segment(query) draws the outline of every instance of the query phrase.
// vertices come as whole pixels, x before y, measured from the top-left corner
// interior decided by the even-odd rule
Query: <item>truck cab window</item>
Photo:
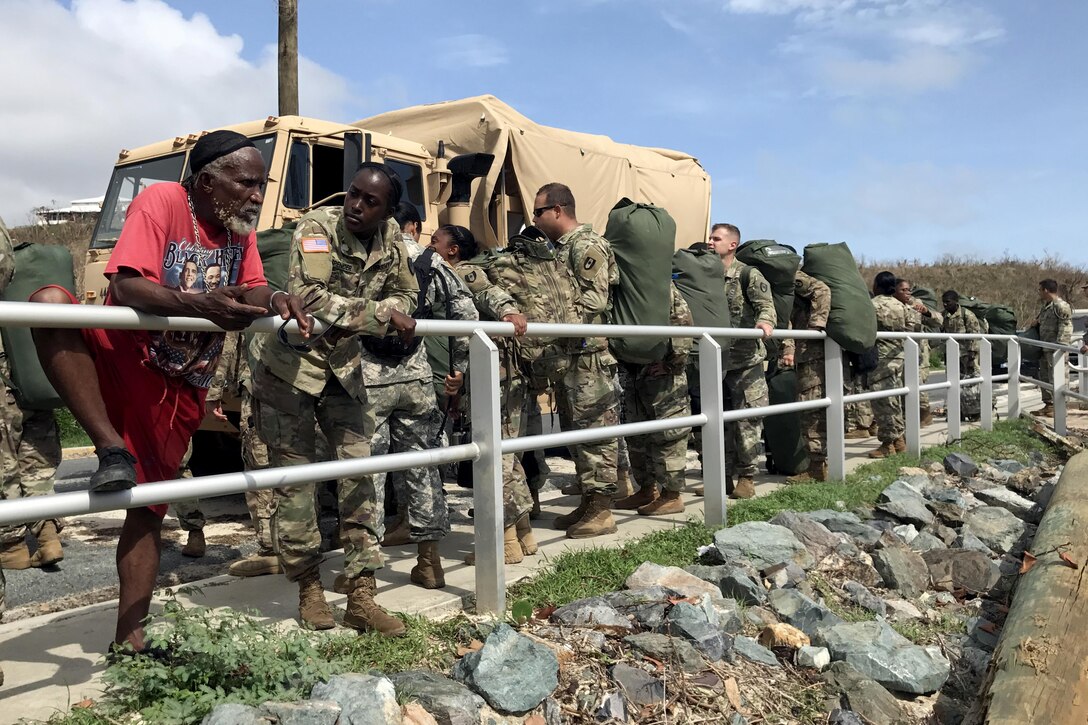
[[[393,169],[402,181],[402,198],[415,206],[422,220],[426,220],[426,208],[423,184],[424,179],[421,167],[417,164],[405,162],[400,160],[386,158],[385,163]]]
[[[306,208],[331,196],[343,192],[343,160],[344,152],[342,148],[320,144],[309,144],[303,141],[294,141],[290,149],[288,166],[283,195],[283,205],[288,208],[301,209]],[[337,198],[332,204],[342,204],[342,198]]]
[[[185,169],[185,152],[179,152],[171,155],[115,168],[104,199],[101,212],[92,240],[92,248],[103,248],[112,247],[119,237],[128,207],[137,194],[153,184],[164,182],[178,182],[182,180]]]

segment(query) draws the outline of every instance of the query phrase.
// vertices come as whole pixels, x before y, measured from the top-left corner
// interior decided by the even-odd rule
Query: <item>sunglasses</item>
[[[301,343],[292,343],[288,337],[286,327],[291,321],[290,317],[282,323],[277,330],[277,337],[280,343],[298,353],[307,353],[312,351],[312,347],[328,334],[343,317],[346,313],[346,310],[331,323],[316,337]],[[316,299],[304,302],[303,310],[309,309],[316,301]]]
[[[533,209],[533,218],[538,218],[545,212],[549,210],[561,207],[566,206],[565,204],[554,204],[542,207]]]

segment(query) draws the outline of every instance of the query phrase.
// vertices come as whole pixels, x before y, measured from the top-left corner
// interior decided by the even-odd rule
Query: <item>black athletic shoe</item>
[[[110,447],[95,451],[99,460],[99,466],[97,470],[90,478],[89,490],[96,493],[117,491],[131,488],[136,485],[136,476],[135,465],[137,460],[133,454],[123,447]]]

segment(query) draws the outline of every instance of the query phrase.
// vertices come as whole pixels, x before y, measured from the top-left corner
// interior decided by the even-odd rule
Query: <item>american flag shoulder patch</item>
[[[324,238],[303,238],[301,241],[302,251],[305,253],[328,253],[330,249],[328,240]]]

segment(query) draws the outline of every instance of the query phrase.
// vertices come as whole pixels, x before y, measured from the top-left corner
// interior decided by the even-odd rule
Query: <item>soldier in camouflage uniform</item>
[[[17,404],[6,357],[0,344],[0,469],[3,498],[19,498],[52,494],[55,471],[61,460],[62,454],[59,431],[53,411],[23,410]],[[51,565],[63,560],[63,550],[58,533],[64,527],[61,518],[0,528],[0,568],[21,569]],[[15,272],[13,243],[6,228],[0,220],[0,292],[5,287]],[[36,538],[39,547],[31,557],[26,541],[27,532]]]
[[[942,332],[953,334],[978,334],[982,332],[981,323],[972,311],[959,304],[960,297],[955,290],[948,290],[942,296],[942,302],[946,311],[942,325]],[[979,351],[980,344],[978,340],[959,340],[960,379],[976,378],[980,376]],[[978,384],[962,387],[960,392],[961,406],[961,417],[966,420],[978,420],[980,415],[980,392]]]
[[[903,279],[896,279],[896,298],[908,307],[908,326],[911,331],[924,332],[940,332],[943,325],[943,317],[939,312],[932,310],[921,301],[912,296],[910,281]],[[927,384],[930,370],[930,346],[928,338],[919,340],[919,379],[921,384]],[[932,423],[932,415],[929,395],[928,391],[922,391],[919,396],[920,420],[922,427]]]
[[[740,242],[740,230],[729,224],[714,224],[709,240],[710,247],[720,255],[725,269],[725,289],[735,327],[761,329],[765,340],[776,326],[776,315],[771,288],[760,271],[737,260],[735,254]],[[769,395],[763,364],[767,350],[761,339],[733,339],[725,367],[724,392],[727,404],[734,410],[769,406]],[[758,470],[757,460],[762,439],[762,419],[748,419],[729,423],[725,425],[727,477],[727,489],[733,498],[750,498],[755,495],[754,477]],[[737,479],[735,489],[732,482],[735,475]]]
[[[639,491],[615,503],[616,509],[636,509],[640,515],[659,515],[684,513],[684,506],[681,495],[685,480],[688,428],[678,428],[661,432],[631,437],[628,448],[632,475]],[[620,363],[619,371],[622,384],[625,422],[637,422],[679,417],[690,415],[690,400],[687,387],[687,357],[693,345],[692,337],[677,337],[670,340],[669,350],[662,360],[647,364]],[[689,307],[675,286],[670,285],[671,302],[669,324],[673,326],[691,326],[693,322]]]
[[[270,335],[255,336],[250,348],[254,417],[273,467],[315,462],[317,456],[314,429],[308,422],[317,419],[338,460],[368,457],[376,425],[365,396],[359,335],[383,335],[396,330],[409,342],[416,323],[408,315],[414,309],[418,286],[410,270],[398,227],[390,218],[400,198],[401,186],[393,171],[383,164],[361,164],[347,191],[343,208],[322,207],[303,216],[294,232],[287,289],[303,298],[314,315],[331,327],[324,336],[299,347]],[[380,609],[373,599],[376,592],[375,571],[383,565],[378,543],[384,531],[380,492],[375,490],[373,476],[341,480],[338,491],[346,574],[350,591],[344,624],[360,630],[375,630],[388,637],[405,633],[404,623]],[[336,624],[320,583],[321,541],[312,485],[277,488],[271,525],[283,569],[289,579],[299,583],[301,619],[310,627],[328,629]]]
[[[1030,326],[1037,326],[1039,331],[1039,340],[1047,342],[1068,345],[1073,334],[1071,306],[1059,296],[1058,283],[1052,279],[1044,279],[1039,286],[1039,295],[1042,307]],[[1053,375],[1052,366],[1057,355],[1064,361],[1067,357],[1067,353],[1053,350],[1043,350],[1039,364],[1039,380],[1053,385]],[[1042,389],[1041,393],[1044,407],[1033,412],[1042,416],[1053,416],[1053,391]]]
[[[589,324],[604,324],[611,307],[611,288],[619,282],[619,273],[610,244],[592,229],[591,225],[578,222],[574,196],[566,185],[552,182],[541,187],[534,200],[533,223],[554,243],[558,261],[572,274],[578,285],[580,296],[577,302],[580,321]],[[560,374],[556,368],[544,377],[534,374],[531,378],[531,394],[543,389],[543,377],[554,386],[561,419],[575,429],[617,425],[619,421],[619,404],[614,383],[616,360],[609,351],[606,337],[569,340],[571,354],[567,369]],[[582,486],[583,502],[570,514],[558,517],[554,524],[571,538],[587,538],[615,532],[616,526],[610,511],[612,500],[617,490],[618,442],[612,439],[571,446],[578,479]]]
[[[883,458],[906,450],[901,395],[872,400],[872,404],[880,446],[868,454],[870,458]],[[878,331],[908,332],[908,307],[894,297],[896,277],[890,272],[884,271],[875,276],[872,303],[876,313]],[[904,346],[901,340],[878,339],[877,344],[878,359],[876,369],[869,373],[869,381],[873,392],[903,387]]]
[[[782,345],[781,362],[785,367],[796,367],[797,401],[812,401],[824,398],[825,371],[824,341],[816,339],[790,339]],[[795,294],[790,323],[791,329],[824,331],[831,308],[831,291],[827,285],[798,269],[795,281]],[[800,412],[801,433],[804,438],[809,461],[809,471],[787,478],[787,483],[795,483],[827,480],[827,443],[825,410],[820,409]]]

